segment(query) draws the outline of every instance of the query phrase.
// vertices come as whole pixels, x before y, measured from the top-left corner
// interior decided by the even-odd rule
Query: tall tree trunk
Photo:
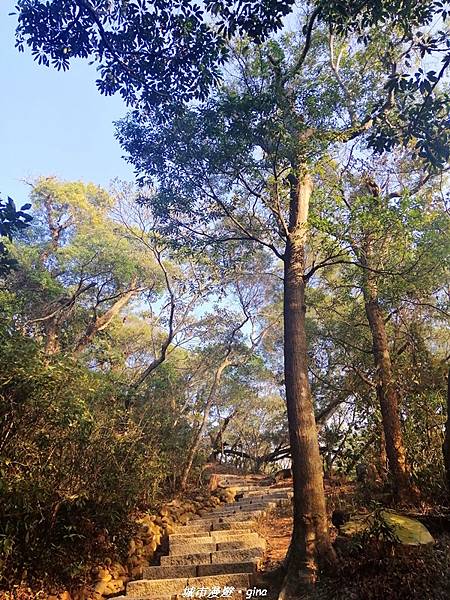
[[[366,268],[365,272],[363,290],[365,305],[365,309],[372,337],[373,357],[379,381],[377,391],[381,412],[389,470],[394,486],[394,492],[399,500],[406,500],[411,499],[418,493],[411,483],[407,466],[400,419],[398,396],[393,375],[387,335],[382,311],[379,305],[377,287],[374,273]]]
[[[363,268],[363,278],[362,289],[364,298],[365,308],[372,339],[372,349],[374,364],[377,374],[377,397],[381,411],[388,467],[394,487],[394,493],[399,501],[414,499],[418,493],[417,489],[412,485],[407,467],[399,410],[399,399],[393,374],[387,334],[383,313],[379,304],[377,272],[378,260],[376,241],[373,234],[370,230],[365,230],[361,246],[353,245],[353,252]],[[381,202],[380,187],[368,175],[362,180],[376,204]]]
[[[306,232],[309,202],[312,191],[312,179],[305,169],[297,175],[291,177],[291,190],[289,232],[284,259],[284,363],[286,394],[294,489],[294,522],[291,542],[286,561],[287,573],[279,599],[298,598],[299,587],[307,586],[315,582],[319,568],[335,561],[335,554],[330,542],[323,481],[323,471],[313,405],[308,378],[306,328],[305,281],[304,277]]]
[[[447,388],[447,420],[445,426],[445,434],[443,446],[442,446],[444,462],[446,476],[447,488],[450,495],[450,369],[448,373]]]
[[[200,443],[201,437],[205,428],[211,407],[215,399],[224,370],[231,364],[228,355],[221,363],[215,372],[213,382],[209,392],[205,406],[201,423],[195,434],[191,445],[189,449],[188,454],[181,478],[180,483],[180,489],[185,489],[195,456],[196,456]]]

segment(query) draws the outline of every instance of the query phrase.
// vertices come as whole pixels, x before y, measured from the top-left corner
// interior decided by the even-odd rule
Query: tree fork
[[[130,284],[129,289],[122,293],[113,304],[103,315],[99,316],[94,312],[94,314],[84,333],[78,341],[73,352],[74,355],[78,355],[89,346],[89,345],[97,334],[108,327],[112,321],[137,293],[138,289],[136,288],[137,282],[137,278],[135,275]]]

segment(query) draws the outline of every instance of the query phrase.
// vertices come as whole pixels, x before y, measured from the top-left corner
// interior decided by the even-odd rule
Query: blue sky
[[[133,178],[132,168],[121,158],[123,152],[114,137],[113,121],[126,114],[126,107],[119,96],[109,97],[101,96],[95,86],[96,73],[95,68],[82,61],[74,63],[69,71],[64,73],[37,65],[27,52],[21,54],[14,48],[14,32],[17,18],[8,16],[14,9],[14,0],[0,0],[0,192],[2,196],[11,195],[19,205],[27,199],[29,188],[21,179],[29,180],[41,175],[54,175],[68,180],[81,179],[105,186],[115,177],[129,180]]]

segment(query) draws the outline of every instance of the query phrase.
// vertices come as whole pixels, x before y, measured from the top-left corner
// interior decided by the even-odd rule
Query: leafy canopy
[[[442,0],[413,2],[401,0],[377,0],[362,3],[355,0],[349,2],[316,0],[294,8],[293,0],[207,0],[203,5],[191,0],[74,0],[17,0],[18,26],[16,32],[16,45],[21,52],[27,43],[35,60],[44,65],[66,70],[73,58],[86,58],[98,63],[98,89],[107,96],[119,92],[127,104],[144,109],[169,102],[175,97],[183,103],[195,99],[204,100],[221,79],[221,69],[230,57],[228,39],[234,36],[249,36],[250,40],[259,43],[284,26],[283,17],[291,13],[299,17],[299,28],[306,36],[304,52],[308,51],[312,32],[321,24],[340,37],[357,34],[361,45],[368,45],[388,27],[393,32],[390,47],[394,51],[398,39],[405,46],[404,55],[405,61],[401,69],[393,68],[385,89],[395,97],[395,117],[387,120],[385,116],[386,101],[377,105],[372,116],[376,123],[370,143],[380,152],[398,145],[412,144],[435,167],[441,167],[449,157],[449,147],[447,138],[449,103],[448,95],[439,92],[438,85],[444,78],[450,63],[450,43],[446,23],[450,4]],[[425,62],[424,66],[416,61],[417,52]]]

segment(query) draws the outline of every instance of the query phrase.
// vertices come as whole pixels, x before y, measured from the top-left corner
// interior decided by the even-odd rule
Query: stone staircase
[[[169,535],[167,556],[161,556],[159,566],[144,567],[142,579],[128,582],[126,594],[114,600],[183,600],[187,598],[223,598],[240,599],[245,598],[245,591],[255,585],[255,574],[261,566],[267,543],[256,531],[258,521],[279,505],[290,502],[292,491],[269,487],[263,477],[253,476],[249,477],[226,475],[219,480],[219,488],[231,487],[237,491],[238,500],[201,513],[185,525],[178,526],[174,534]]]

